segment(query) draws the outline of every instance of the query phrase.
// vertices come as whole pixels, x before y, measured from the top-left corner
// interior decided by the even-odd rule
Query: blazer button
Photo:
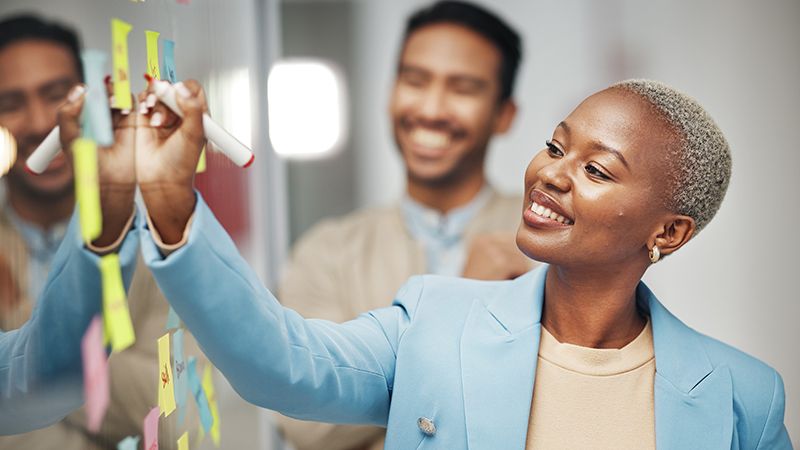
[[[417,422],[419,428],[425,435],[432,436],[436,433],[436,427],[434,423],[431,419],[424,417],[420,417]]]

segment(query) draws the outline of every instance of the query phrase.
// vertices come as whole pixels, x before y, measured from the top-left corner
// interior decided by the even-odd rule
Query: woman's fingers
[[[81,130],[80,118],[87,88],[83,84],[78,84],[72,88],[67,97],[66,101],[59,109],[57,118],[60,129],[60,139],[62,147],[65,151],[69,151],[72,141],[80,136]]]

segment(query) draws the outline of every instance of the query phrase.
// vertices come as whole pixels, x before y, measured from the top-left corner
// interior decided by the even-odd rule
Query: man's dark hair
[[[74,30],[55,22],[47,22],[36,16],[28,14],[23,14],[0,20],[0,51],[10,45],[25,40],[39,40],[51,42],[65,46],[74,57],[75,65],[79,78],[83,78],[82,64],[80,56],[80,41],[78,35]]]
[[[463,26],[479,34],[489,40],[501,52],[502,58],[499,76],[501,87],[500,100],[506,100],[512,96],[516,74],[521,60],[522,44],[519,34],[498,16],[482,7],[471,3],[460,1],[439,1],[414,13],[407,22],[403,41],[404,45],[413,32],[425,26],[442,23],[451,23]]]

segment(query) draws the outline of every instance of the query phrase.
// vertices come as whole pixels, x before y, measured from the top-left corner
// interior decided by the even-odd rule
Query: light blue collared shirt
[[[69,222],[69,218],[52,226],[48,229],[43,229],[39,225],[26,221],[18,216],[9,203],[5,203],[4,213],[14,227],[18,230],[24,241],[29,254],[28,263],[28,297],[35,304],[41,293],[46,281],[54,257],[64,237]]]
[[[488,185],[484,185],[480,192],[468,203],[445,214],[421,204],[406,194],[401,202],[402,215],[410,233],[424,248],[426,257],[427,273],[454,276],[461,276],[466,260],[466,248],[464,240],[464,234],[468,225],[481,209],[489,202],[492,192]]]

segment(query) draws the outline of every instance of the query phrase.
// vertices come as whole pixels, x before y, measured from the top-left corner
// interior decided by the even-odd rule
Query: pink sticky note
[[[102,320],[98,314],[93,318],[82,339],[81,347],[82,351],[84,385],[87,421],[87,430],[94,432],[98,432],[109,403],[110,396],[109,391],[109,376],[107,356],[103,347],[103,327]]]
[[[154,407],[147,415],[144,420],[143,430],[144,436],[144,450],[158,450],[158,424],[160,412],[158,407]]]

